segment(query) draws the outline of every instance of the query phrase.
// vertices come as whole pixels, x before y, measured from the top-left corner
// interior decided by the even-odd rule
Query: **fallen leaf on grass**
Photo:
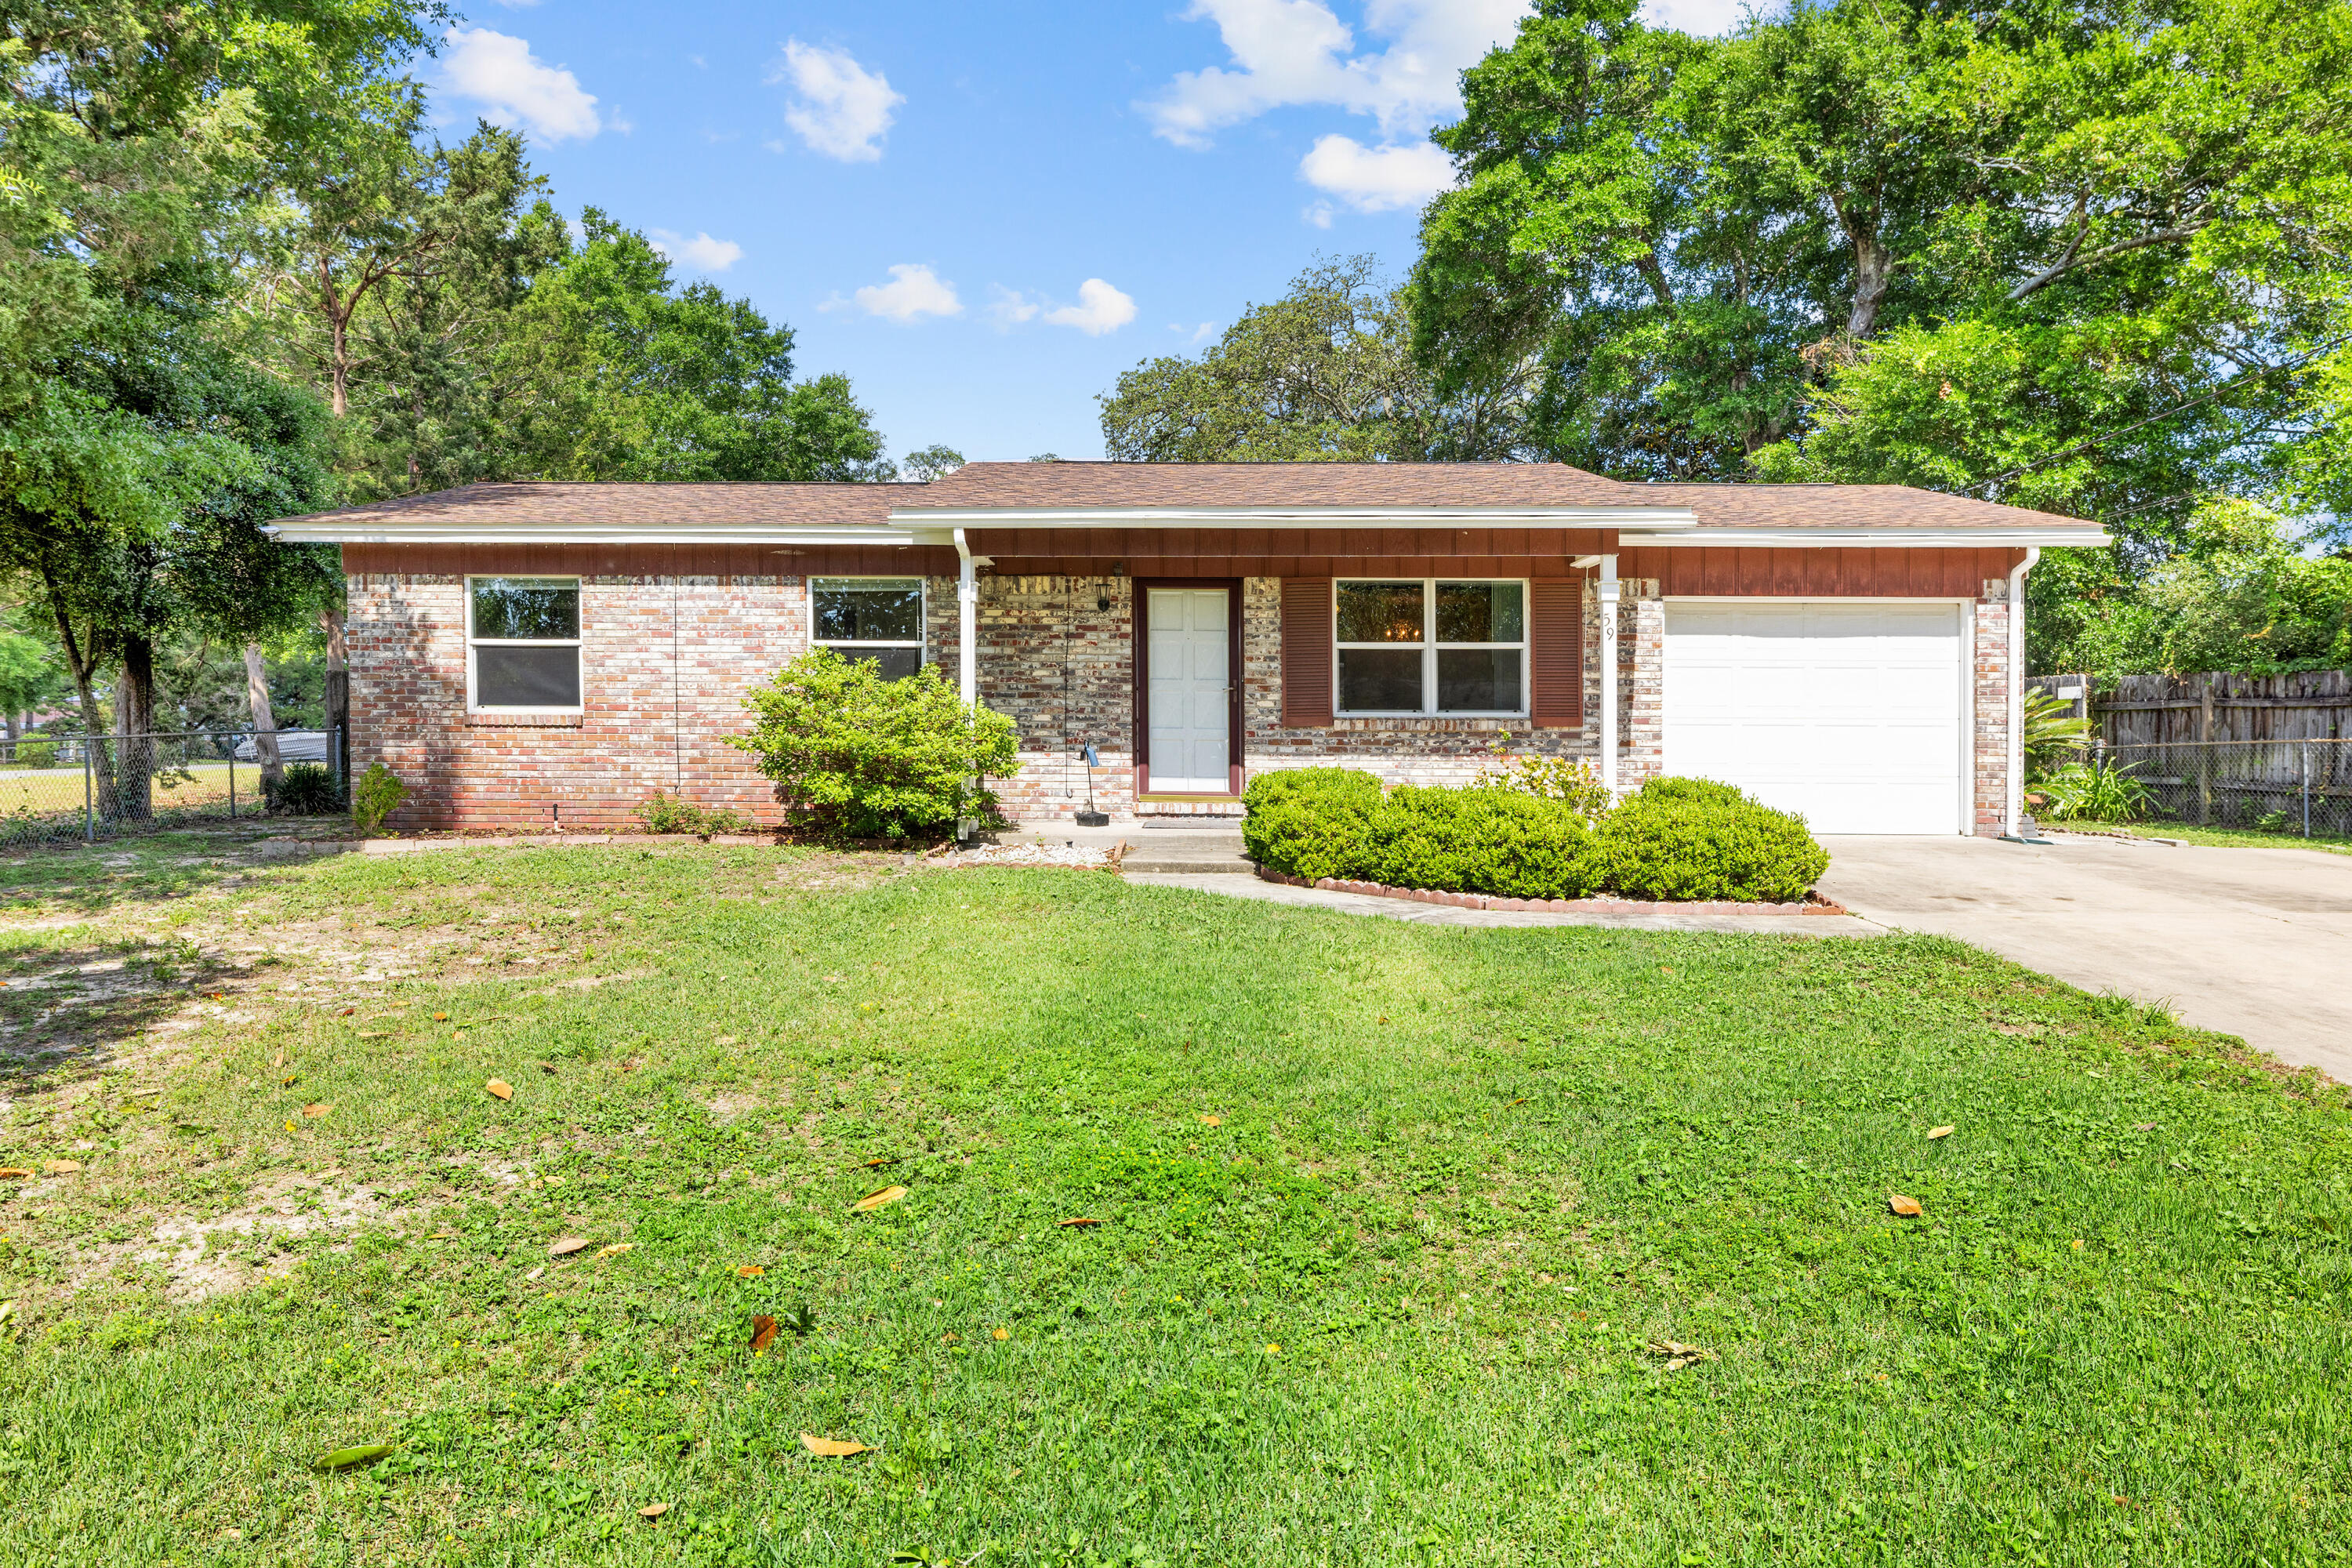
[[[1011,1335],[1008,1328],[1000,1327],[992,1331],[992,1337],[995,1341],[1002,1342],[1009,1341]]]
[[[857,1201],[853,1206],[854,1212],[868,1212],[898,1201],[908,1195],[909,1190],[902,1185],[892,1184]]]
[[[436,1022],[447,1020],[449,1016],[445,1012],[436,1012],[432,1015],[432,1019]]]
[[[315,1103],[303,1106],[302,1113],[305,1118],[313,1119],[322,1118],[328,1114],[332,1107],[324,1103]]]
[[[1925,1136],[1929,1140],[1939,1140],[1948,1137],[1956,1131],[1955,1125],[1946,1124],[1930,1129]]]
[[[391,1031],[362,1031],[357,1034],[356,1037],[360,1039],[380,1039],[391,1037]]]
[[[1925,1210],[1917,1200],[1901,1194],[1890,1194],[1887,1205],[1894,1214],[1906,1217],[1920,1217]]]
[[[34,1173],[30,1169],[20,1167],[0,1167],[0,1180],[20,1180],[31,1178]]]
[[[762,1266],[747,1264],[737,1267],[734,1272],[738,1278],[749,1279],[758,1278],[764,1275],[765,1269]]]
[[[355,1007],[347,1007],[341,1010],[339,1016],[350,1016],[356,1013]]]
[[[715,1047],[730,1047],[739,1043],[739,1037],[730,1035],[716,1037],[713,1041]]]
[[[1221,1115],[1203,1113],[1199,1118],[1200,1123],[1211,1127],[1217,1127],[1222,1125],[1223,1120]]]
[[[394,1445],[376,1444],[341,1448],[325,1454],[313,1462],[312,1468],[322,1471],[335,1471],[372,1463],[389,1456],[394,1450]]]
[[[899,1157],[886,1156],[874,1158],[864,1163],[863,1168],[871,1169],[886,1167],[900,1163]]]
[[[1089,1227],[1100,1226],[1103,1222],[1097,1217],[1070,1217],[1057,1222],[1057,1227]]]
[[[1701,1347],[1670,1340],[1652,1342],[1648,1347],[1650,1353],[1665,1358],[1664,1371],[1672,1372],[1678,1371],[1696,1363],[1717,1359],[1714,1353]]]
[[[81,1162],[67,1159],[53,1159],[44,1162],[42,1169],[47,1174],[62,1174],[79,1173],[82,1168]]]
[[[542,1062],[538,1064],[541,1071],[544,1074],[551,1076],[555,1076],[557,1072],[556,1068],[551,1063]]]
[[[816,1436],[803,1432],[800,1436],[800,1441],[808,1451],[816,1457],[844,1458],[868,1451],[867,1446],[856,1441]]]
[[[487,1092],[502,1100],[511,1100],[514,1089],[505,1080],[493,1079],[485,1085]]]
[[[641,1517],[650,1520],[656,1519],[670,1510],[671,1505],[666,1502],[656,1502],[641,1508],[637,1510]]]
[[[753,1331],[747,1348],[755,1353],[764,1352],[777,1337],[778,1326],[775,1318],[766,1315],[757,1315],[752,1320]]]
[[[596,1256],[602,1258],[615,1256],[633,1250],[636,1244],[625,1242],[608,1245],[599,1249]]]
[[[566,1237],[558,1239],[549,1247],[549,1255],[552,1257],[563,1257],[572,1255],[585,1249],[593,1244],[588,1237]]]
[[[280,1087],[292,1087],[299,1079],[299,1075],[289,1074],[282,1079]]]

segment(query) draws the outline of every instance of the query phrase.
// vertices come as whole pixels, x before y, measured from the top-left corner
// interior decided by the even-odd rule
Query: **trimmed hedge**
[[[1702,779],[1654,779],[1612,811],[1596,834],[1599,880],[1621,895],[1653,900],[1798,901],[1828,865],[1828,858],[1797,816],[1763,806],[1730,786]]]
[[[1369,816],[1358,869],[1336,874],[1396,886],[1486,893],[1512,898],[1560,899],[1584,897],[1593,887],[1592,832],[1581,812],[1571,803],[1497,790],[1399,787]]]
[[[1654,779],[1593,826],[1574,803],[1492,788],[1400,787],[1383,796],[1377,777],[1358,770],[1318,768],[1267,773],[1253,781],[1245,795],[1244,847],[1251,858],[1275,871],[1313,879],[1329,878],[1517,898],[1576,899],[1603,890],[1647,900],[1797,901],[1827,866],[1827,857],[1795,816],[1767,808],[1728,785],[1700,779]]]

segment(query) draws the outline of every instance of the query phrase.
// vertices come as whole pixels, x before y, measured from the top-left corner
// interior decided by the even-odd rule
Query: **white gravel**
[[[1109,852],[1100,847],[1043,843],[982,846],[957,850],[940,858],[939,864],[949,866],[1051,866],[1081,868],[1098,868],[1112,863]]]

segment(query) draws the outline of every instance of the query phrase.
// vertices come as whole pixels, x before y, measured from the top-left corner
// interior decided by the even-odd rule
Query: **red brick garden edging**
[[[1489,895],[1395,887],[1374,882],[1328,878],[1315,879],[1278,873],[1257,865],[1256,877],[1273,882],[1316,889],[1396,899],[1474,910],[1528,912],[1622,914],[1845,915],[1850,911],[1813,892],[1800,902],[1663,901],[1609,899],[1551,900],[1510,898]]]

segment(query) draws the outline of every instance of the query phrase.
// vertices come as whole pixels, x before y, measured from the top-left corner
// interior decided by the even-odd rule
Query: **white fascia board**
[[[2071,547],[2106,545],[2112,540],[2105,531],[1989,528],[1964,530],[1748,529],[1714,527],[1664,534],[1629,531],[1620,532],[1620,549],[1659,546],[1902,548],[2006,547],[2029,545]]]
[[[264,525],[265,531],[284,542],[393,544],[449,543],[468,544],[724,544],[903,546],[947,542],[947,531],[855,526],[780,529],[758,527],[670,529],[566,524],[536,528],[510,525],[490,527],[436,524],[386,526],[380,522],[333,523],[323,519]]]
[[[892,524],[975,529],[1223,528],[1256,527],[1307,530],[1375,527],[1542,528],[1675,530],[1697,526],[1695,514],[1686,509],[1656,507],[1494,508],[1370,508],[1367,507],[1234,508],[938,508],[896,509],[889,514]]]

